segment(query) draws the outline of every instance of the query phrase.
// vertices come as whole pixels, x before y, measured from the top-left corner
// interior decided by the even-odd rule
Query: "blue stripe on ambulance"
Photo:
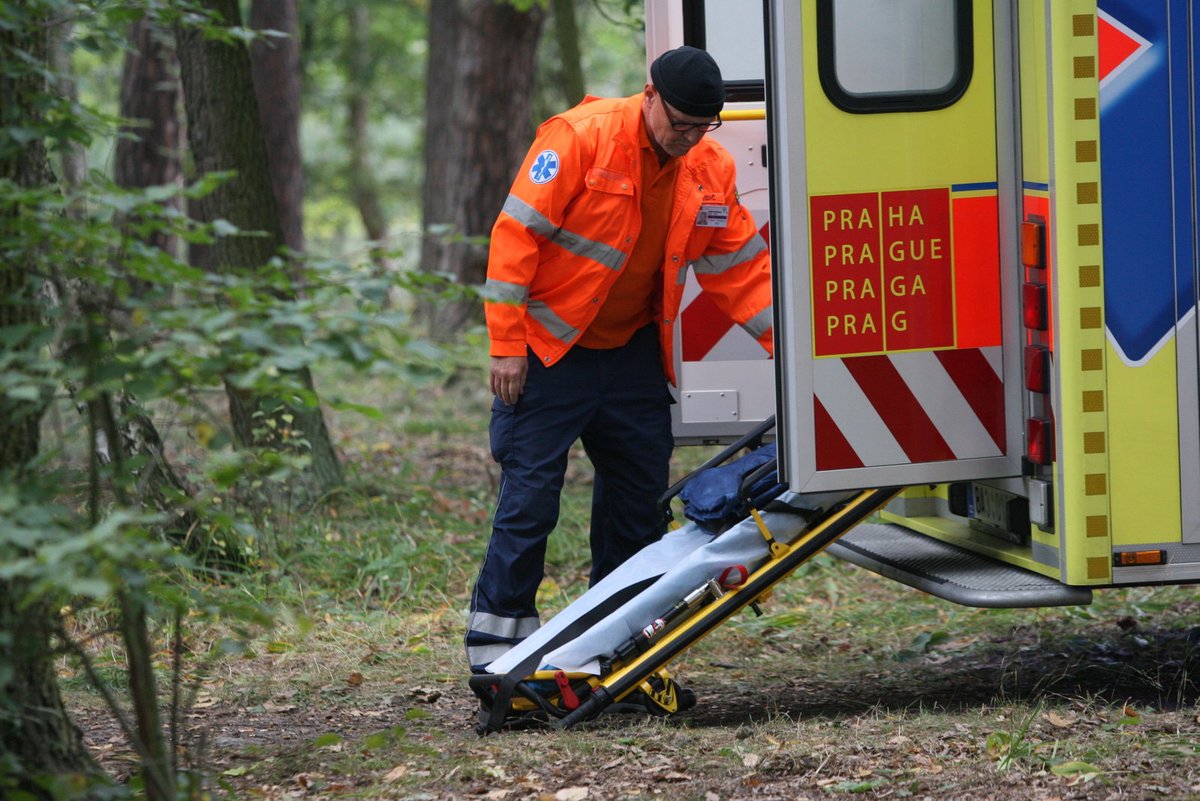
[[[1127,361],[1140,362],[1174,331],[1175,324],[1194,306],[1191,248],[1190,148],[1186,140],[1187,125],[1180,120],[1174,142],[1164,121],[1187,100],[1187,58],[1168,56],[1167,13],[1186,18],[1186,0],[1163,0],[1154,4],[1139,0],[1101,0],[1099,8],[1147,40],[1151,46],[1101,89],[1100,106],[1104,253],[1105,311],[1108,333]],[[1169,179],[1175,183],[1174,205],[1171,187],[1162,184]],[[1182,225],[1177,246],[1175,228]],[[1177,88],[1172,97],[1172,77]],[[1183,157],[1172,161],[1173,152]]]

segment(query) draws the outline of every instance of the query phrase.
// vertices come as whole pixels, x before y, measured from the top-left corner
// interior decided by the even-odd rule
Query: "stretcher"
[[[754,610],[774,586],[886,503],[899,491],[899,487],[797,495],[776,482],[774,447],[762,443],[775,422],[769,419],[670,488],[659,503],[665,519],[672,520],[671,499],[681,496],[689,521],[644,549],[591,588],[524,641],[468,681],[481,703],[479,734],[532,725],[549,725],[565,729],[591,719],[611,708],[638,708],[652,714],[667,715],[685,710],[695,699],[672,680],[666,665],[743,609]]]

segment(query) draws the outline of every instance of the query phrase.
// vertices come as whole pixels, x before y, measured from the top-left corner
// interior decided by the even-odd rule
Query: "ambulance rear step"
[[[991,559],[900,526],[891,524],[865,523],[852,529],[826,549],[830,554],[940,598],[966,606],[993,608],[1009,608],[1082,605],[1091,604],[1092,592],[1089,588],[1068,586],[1048,577]]]

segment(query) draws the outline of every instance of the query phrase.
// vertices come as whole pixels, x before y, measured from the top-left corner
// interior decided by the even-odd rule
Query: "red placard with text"
[[[810,198],[812,300],[815,356],[838,356],[953,347],[955,343],[951,213],[949,188],[817,196]]]
[[[882,306],[879,201],[878,192],[812,197],[810,205],[812,240],[812,279],[815,356],[823,356],[883,351]]]
[[[882,239],[886,349],[892,351],[942,348],[954,346],[954,306],[949,188],[886,192],[881,194]]]

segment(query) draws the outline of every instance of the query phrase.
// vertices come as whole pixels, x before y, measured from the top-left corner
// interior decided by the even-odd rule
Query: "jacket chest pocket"
[[[608,194],[630,196],[634,195],[634,186],[632,177],[627,174],[601,167],[593,167],[587,171],[585,182],[588,190]]]
[[[631,231],[631,218],[636,209],[636,193],[633,178],[628,174],[600,167],[592,167],[586,174],[584,182],[585,190],[576,201],[568,216],[567,226],[590,240],[603,243],[629,253],[631,244],[625,240],[630,239],[637,233]]]

